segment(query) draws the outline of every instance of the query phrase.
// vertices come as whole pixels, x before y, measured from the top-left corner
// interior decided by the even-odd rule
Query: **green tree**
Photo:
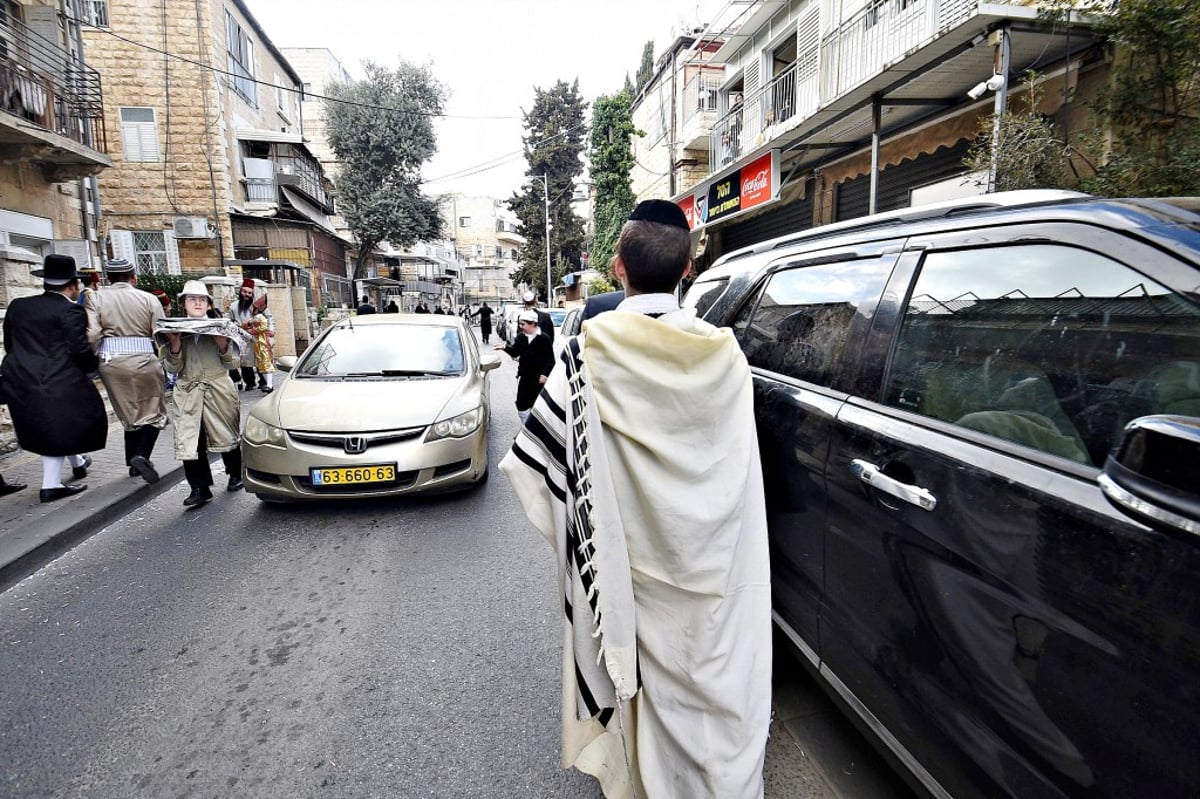
[[[365,79],[330,87],[325,105],[326,132],[330,145],[341,164],[336,194],[340,211],[355,238],[359,255],[352,278],[357,279],[369,254],[384,240],[398,248],[443,236],[443,225],[437,202],[421,192],[421,166],[437,151],[433,118],[441,113],[446,92],[427,67],[402,62],[394,71],[372,62],[364,63]]]
[[[643,51],[640,65],[637,71],[633,95],[635,96],[639,92],[648,84],[653,77],[654,73],[654,44],[652,40],[645,43]]]
[[[999,118],[999,137],[994,141],[996,118],[993,114],[987,117],[980,134],[972,144],[963,162],[971,172],[990,174],[994,144],[998,155],[994,190],[1001,191],[1037,188],[1065,188],[1073,183],[1069,173],[1068,149],[1052,119],[1039,112],[1041,90],[1037,75],[1030,73],[1027,77],[1027,92],[1014,93],[1008,111]]]
[[[632,99],[630,93],[623,91],[614,95],[600,97],[594,102],[588,159],[594,191],[593,236],[590,264],[612,281],[611,264],[620,230],[637,202],[631,188],[630,173],[634,164],[632,144],[633,136],[640,135],[633,123],[631,108]]]
[[[1079,185],[1085,191],[1108,196],[1167,196],[1200,194],[1200,4],[1194,0],[1121,0],[1120,5],[1104,0],[1071,3],[1059,0],[1048,13],[1061,19],[1069,7],[1092,14],[1094,33],[1110,47],[1111,69],[1107,86],[1090,105],[1097,121],[1093,128],[1074,138],[1072,144],[1077,154],[1091,166],[1091,172],[1081,175]]]
[[[526,238],[519,269],[513,275],[514,285],[527,284],[544,297],[551,298],[546,290],[545,207],[544,191],[548,189],[552,270],[552,279],[556,285],[563,274],[579,269],[584,241],[583,224],[570,205],[576,179],[584,171],[581,159],[586,133],[585,115],[587,104],[580,95],[577,81],[570,85],[560,80],[547,91],[536,87],[533,107],[524,116],[525,134],[523,138],[529,181],[509,199],[509,206],[520,221],[521,234]]]

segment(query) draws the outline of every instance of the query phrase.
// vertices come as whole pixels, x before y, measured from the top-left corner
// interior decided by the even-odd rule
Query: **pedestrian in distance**
[[[374,305],[371,304],[368,296],[364,295],[356,309],[357,315],[375,314],[377,310]]]
[[[428,307],[423,299],[420,299],[414,310],[415,313],[424,314],[431,313]]]
[[[137,274],[134,265],[126,259],[113,259],[105,265],[110,286],[89,293],[85,303],[88,339],[100,359],[99,374],[107,392],[115,414],[123,426],[125,463],[131,476],[139,476],[148,483],[156,483],[160,478],[151,459],[160,432],[168,420],[164,389],[164,373],[153,342],[153,334],[158,321],[164,317],[162,303],[152,294],[137,288]]]
[[[538,316],[538,324],[541,331],[552,344],[554,340],[555,334],[553,322],[549,314],[544,310],[538,308],[536,296],[533,291],[525,291],[522,298],[525,310],[532,310]]]
[[[442,305],[438,304],[440,305],[436,305],[432,312],[433,314],[444,315],[446,312]]]
[[[392,314],[399,313],[399,308],[397,304],[394,300],[390,300],[386,306],[385,305],[384,313]]]
[[[488,343],[492,332],[492,324],[493,310],[485,300],[480,307],[473,314],[479,318],[480,332],[483,343]]]
[[[56,254],[46,256],[43,269],[32,270],[31,275],[42,278],[43,294],[15,299],[10,303],[3,321],[3,338],[6,356],[0,367],[14,429],[20,447],[41,456],[43,470],[40,502],[51,502],[87,489],[85,484],[64,485],[60,474],[65,460],[71,464],[73,478],[83,479],[92,461],[85,453],[105,448],[108,420],[103,401],[90,375],[95,372],[100,362],[87,341],[87,314],[77,302],[82,287],[73,257]]]
[[[237,301],[229,308],[226,316],[245,330],[257,312],[254,305],[256,283],[252,278],[244,278],[239,288]],[[255,387],[257,379],[255,368],[255,354],[251,348],[242,354],[241,360],[229,374],[238,390],[250,390]],[[184,307],[185,317],[188,310]]]
[[[231,319],[208,317],[212,301],[203,282],[192,280],[185,283],[179,298],[188,319],[163,321],[154,336],[161,343],[160,358],[166,371],[177,375],[171,419],[174,431],[175,456],[183,462],[185,476],[191,491],[183,503],[185,507],[195,507],[211,500],[213,479],[208,459],[208,450],[220,453],[228,476],[227,490],[236,491],[243,487],[241,469],[239,403],[237,391],[227,377],[228,369],[239,361],[242,347],[249,347],[248,337]]]
[[[536,311],[526,310],[519,313],[517,321],[519,331],[511,344],[497,343],[492,349],[503,350],[518,360],[516,405],[521,421],[525,422],[541,388],[545,384],[554,365],[553,348],[548,338],[539,330]]]
[[[243,328],[251,337],[255,368],[258,374],[258,387],[264,393],[268,394],[273,392],[273,377],[275,370],[273,356],[273,346],[275,334],[275,327],[272,316],[268,308],[268,296],[264,292],[252,301],[253,314]]]
[[[690,264],[690,236],[684,213],[672,202],[653,200],[640,203],[620,231],[613,267],[627,294],[619,308],[589,320],[587,329],[566,344],[528,419],[500,466],[513,485],[529,519],[554,547],[564,608],[562,761],[597,777],[607,797],[687,797],[691,799],[760,799],[771,706],[772,631],[765,501],[753,411],[751,369],[730,330],[709,325],[678,305],[674,293]]]

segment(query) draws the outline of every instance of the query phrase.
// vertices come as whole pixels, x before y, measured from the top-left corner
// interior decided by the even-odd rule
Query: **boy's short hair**
[[[673,293],[683,276],[689,263],[691,251],[690,232],[673,225],[643,220],[630,220],[623,226],[616,247],[616,253],[625,266],[626,277],[630,288],[640,293]]]

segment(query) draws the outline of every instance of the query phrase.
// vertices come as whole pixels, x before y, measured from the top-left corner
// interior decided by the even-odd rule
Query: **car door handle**
[[[886,475],[875,465],[860,459],[853,459],[850,465],[851,472],[860,480],[892,496],[919,507],[927,511],[933,511],[938,503],[935,496],[928,490],[919,486],[903,483]]]

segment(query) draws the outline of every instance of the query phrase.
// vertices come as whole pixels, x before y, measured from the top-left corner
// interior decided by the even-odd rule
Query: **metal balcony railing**
[[[100,75],[55,42],[43,38],[22,22],[8,15],[3,26],[6,36],[0,38],[0,109],[99,152],[108,153],[103,110],[103,96]]]
[[[698,114],[715,112],[718,107],[718,94],[723,81],[723,71],[710,70],[697,72],[684,84],[683,91],[682,122],[685,123]]]
[[[247,202],[278,203],[277,185],[273,179],[261,178],[245,178],[247,198]]]
[[[718,121],[712,130],[710,143],[711,165],[715,171],[772,140],[781,128],[795,118],[803,118],[817,110],[818,88],[815,63],[796,61],[785,68],[769,83],[747,98]]]

